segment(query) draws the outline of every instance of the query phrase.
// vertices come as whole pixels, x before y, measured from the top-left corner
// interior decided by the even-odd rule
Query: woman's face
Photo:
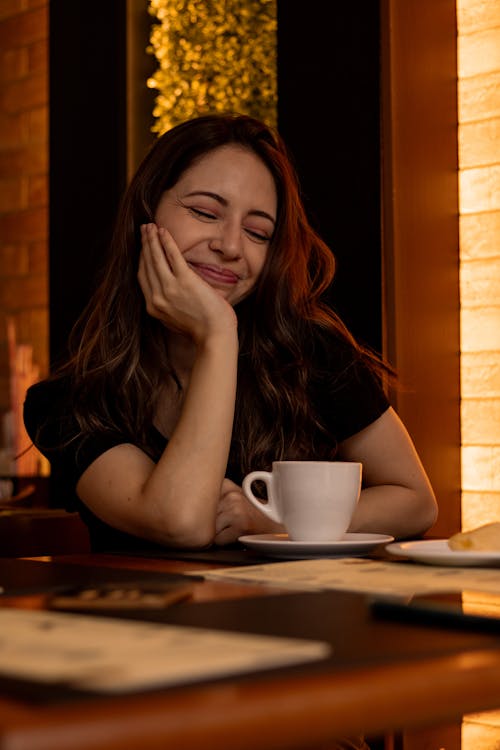
[[[159,202],[155,216],[156,224],[164,227],[170,232],[187,262],[196,273],[216,290],[233,306],[247,296],[256,283],[264,263],[277,218],[277,197],[275,184],[272,175],[261,159],[251,151],[235,145],[228,145],[216,149],[206,154],[184,172],[174,187],[164,192]]]

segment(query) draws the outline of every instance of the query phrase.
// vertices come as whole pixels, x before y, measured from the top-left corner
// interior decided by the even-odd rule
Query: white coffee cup
[[[277,461],[272,463],[272,471],[253,471],[244,478],[242,486],[247,499],[261,512],[272,520],[284,525],[291,540],[316,542],[321,541],[337,541],[342,538],[348,528],[359,498],[361,487],[362,464],[354,462],[330,461]],[[252,484],[260,479],[267,486],[267,501],[257,498],[252,491]]]

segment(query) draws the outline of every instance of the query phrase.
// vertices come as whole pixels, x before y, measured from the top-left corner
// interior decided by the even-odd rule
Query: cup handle
[[[273,521],[280,523],[282,522],[275,503],[273,489],[273,476],[272,472],[264,471],[255,471],[250,473],[243,479],[242,488],[247,499],[262,513]],[[268,497],[268,501],[265,502],[255,496],[252,491],[252,482],[260,480],[266,484]]]

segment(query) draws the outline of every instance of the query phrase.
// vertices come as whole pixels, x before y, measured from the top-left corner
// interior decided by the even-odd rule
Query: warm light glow
[[[153,113],[155,120],[153,131],[161,134],[175,125],[192,117],[209,112],[237,112],[255,116],[275,127],[277,118],[277,17],[276,0],[149,0],[149,12],[158,21],[152,27],[150,53],[155,55],[159,66],[147,85],[159,91]]]
[[[462,452],[462,528],[469,529],[489,521],[500,520],[500,4],[481,0],[457,0],[458,37],[458,55],[460,202],[461,325]]]

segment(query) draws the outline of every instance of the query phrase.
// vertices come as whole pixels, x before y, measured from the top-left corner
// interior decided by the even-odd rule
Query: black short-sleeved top
[[[144,548],[149,543],[113,529],[95,516],[76,495],[76,485],[83,472],[101,455],[109,449],[120,444],[132,442],[128,436],[118,431],[97,432],[92,436],[70,438],[78,435],[78,426],[74,417],[68,381],[63,378],[42,381],[28,389],[24,406],[24,419],[27,432],[39,450],[50,462],[58,497],[68,511],[78,511],[88,527],[93,550],[131,550],[139,547]],[[332,447],[355,434],[373,422],[387,410],[389,402],[379,381],[362,358],[348,343],[333,336],[322,335],[312,348],[315,361],[314,375],[309,387],[309,396],[321,421],[332,436]],[[155,461],[159,459],[168,441],[152,424],[148,441],[149,452]],[[240,467],[228,466],[227,477],[241,485],[242,472]]]

